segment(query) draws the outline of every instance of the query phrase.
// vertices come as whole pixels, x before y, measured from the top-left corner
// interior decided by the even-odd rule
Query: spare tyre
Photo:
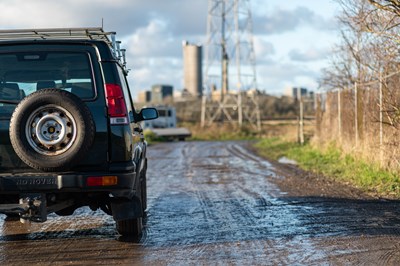
[[[69,92],[56,89],[42,89],[27,96],[18,104],[11,117],[9,134],[12,146],[19,158],[29,166],[36,169],[49,172],[52,171],[66,171],[71,169],[86,154],[93,143],[95,132],[95,127],[91,113],[86,104],[77,96]]]

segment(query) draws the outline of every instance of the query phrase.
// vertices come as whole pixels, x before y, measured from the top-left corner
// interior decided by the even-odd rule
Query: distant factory
[[[162,103],[168,99],[172,99],[173,97],[173,86],[169,85],[156,84],[158,85],[152,85],[151,91],[145,91],[139,92],[138,97],[138,101],[144,103],[158,103],[156,104]]]
[[[187,41],[183,41],[182,45],[183,55],[183,80],[184,86],[180,92],[174,92],[173,86],[169,85],[158,84],[152,86],[151,90],[141,91],[138,95],[138,101],[142,103],[157,103],[157,104],[172,100],[174,98],[182,100],[188,99],[199,98],[202,96],[203,85],[202,72],[202,46],[193,44],[191,44]]]
[[[184,74],[184,90],[190,95],[194,97],[202,97],[202,90],[203,86],[202,79],[202,47],[198,45],[190,44],[186,41],[184,41],[182,47],[183,45],[183,52]]]
[[[314,96],[314,92],[312,91],[308,91],[308,89],[299,87],[292,87],[286,89],[284,95],[292,98],[296,100],[298,100],[299,97],[306,98],[311,98],[311,100]]]

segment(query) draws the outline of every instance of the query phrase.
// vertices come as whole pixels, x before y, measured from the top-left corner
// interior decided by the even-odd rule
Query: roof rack
[[[90,28],[59,28],[37,29],[26,29],[4,30],[0,30],[0,41],[9,40],[14,40],[18,39],[29,40],[45,39],[52,40],[73,39],[78,40],[100,40],[105,41],[109,45],[112,50],[113,55],[115,59],[120,60],[121,61],[125,69],[126,65],[125,50],[120,48],[120,41],[116,41],[115,34],[116,36],[116,32],[107,32],[101,27],[94,27]]]

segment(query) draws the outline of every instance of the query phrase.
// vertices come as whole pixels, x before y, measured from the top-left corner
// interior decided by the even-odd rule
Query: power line
[[[238,123],[240,127],[244,122],[248,122],[259,130],[260,128],[260,113],[257,98],[257,90],[256,69],[253,39],[253,31],[252,18],[250,6],[250,0],[209,0],[207,30],[207,41],[205,47],[206,60],[204,77],[205,85],[203,92],[202,111],[202,115],[201,120],[202,126],[216,122],[221,122],[228,121],[234,123]]]

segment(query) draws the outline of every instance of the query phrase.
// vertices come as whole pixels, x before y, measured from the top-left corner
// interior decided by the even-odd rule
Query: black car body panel
[[[21,36],[25,34],[30,38],[11,38],[5,41],[0,41],[0,213],[11,213],[6,205],[30,194],[39,195],[52,211],[52,206],[62,206],[61,201],[72,203],[56,210],[61,214],[70,213],[71,209],[86,205],[99,207],[120,220],[139,217],[138,212],[125,210],[131,216],[112,212],[110,204],[119,212],[128,205],[136,210],[143,201],[143,186],[146,169],[146,142],[139,122],[145,118],[135,110],[126,77],[125,59],[116,55],[120,53],[109,39],[109,33],[95,27],[95,29],[57,30],[45,30],[44,36],[36,37],[38,30],[31,36],[28,30],[14,31],[0,31],[0,35]],[[74,122],[81,119],[63,105],[61,95],[65,95],[78,105],[84,105],[90,114],[93,125],[87,129],[94,130],[91,142],[85,146],[85,139],[81,140],[80,126]],[[46,96],[53,92],[60,95],[55,102],[37,107],[32,114],[15,115],[21,105],[41,101],[39,91],[43,89],[41,93]],[[81,150],[75,152],[76,159],[65,160],[68,164],[60,165],[77,142],[82,142],[84,154],[79,154]],[[27,156],[36,153],[42,158],[57,159],[51,167],[46,167],[46,162],[41,162],[39,166]],[[82,35],[82,39],[68,37],[75,32]],[[32,199],[23,208],[34,208]],[[27,145],[29,152],[25,153],[24,146],[19,147],[20,143]],[[156,112],[150,116],[146,119],[156,119]],[[55,34],[56,38],[51,38],[51,33]],[[91,30],[97,33],[90,35]],[[19,211],[26,218],[26,214]],[[124,233],[126,228],[122,226]]]
[[[105,172],[73,172],[69,173],[56,174],[54,173],[45,174],[41,173],[7,174],[2,174],[0,177],[0,188],[4,194],[27,193],[35,193],[50,192],[54,193],[75,192],[93,192],[119,190],[132,190],[133,184],[134,186],[136,172],[110,173],[106,173],[110,176],[116,177],[118,182],[116,184],[109,187],[97,186],[88,186],[88,178],[96,176],[105,176]]]

